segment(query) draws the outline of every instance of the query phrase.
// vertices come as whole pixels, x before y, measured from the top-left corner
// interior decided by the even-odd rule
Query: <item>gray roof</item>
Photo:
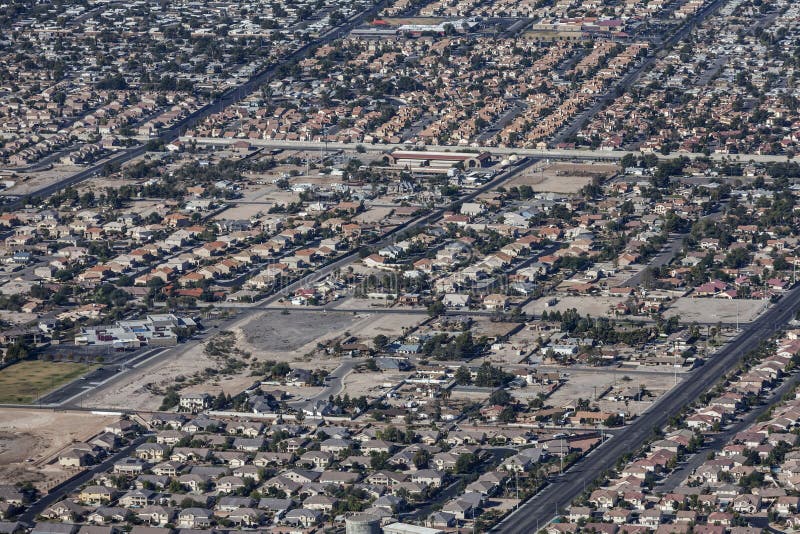
[[[78,528],[78,525],[67,523],[48,523],[42,522],[35,525],[30,534],[72,534],[76,532]]]
[[[265,510],[276,511],[286,510],[294,505],[294,501],[290,499],[266,498],[261,498],[258,504],[258,507]]]

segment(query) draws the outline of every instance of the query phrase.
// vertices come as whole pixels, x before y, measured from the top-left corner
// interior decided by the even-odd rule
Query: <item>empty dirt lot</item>
[[[618,172],[619,166],[612,164],[570,163],[569,162],[537,165],[520,174],[509,182],[508,187],[527,185],[537,192],[575,193],[595,179],[603,181],[611,177]]]
[[[241,330],[247,344],[260,351],[275,352],[295,351],[311,341],[320,341],[328,334],[336,332],[342,332],[355,323],[358,318],[351,313],[331,312],[327,313],[294,311],[290,309],[288,316],[276,310],[260,314],[248,323],[241,326]]]
[[[665,371],[643,371],[627,369],[600,368],[582,369],[571,367],[556,368],[548,366],[542,369],[551,372],[558,370],[567,374],[565,383],[544,402],[556,408],[562,408],[575,405],[577,399],[588,399],[602,411],[613,412],[626,412],[631,415],[639,415],[674,386],[673,373]],[[622,389],[637,388],[643,387],[653,396],[645,396],[642,401],[632,400],[625,402],[612,400],[609,395],[603,394],[610,389],[616,391]],[[535,385],[514,391],[514,396],[525,402],[543,391]]]
[[[45,410],[21,409],[13,409],[7,408],[0,412],[0,484],[23,482],[29,481],[43,488],[71,475],[70,471],[62,470],[57,463],[51,463],[57,453],[73,442],[84,441],[101,432],[104,426],[119,418],[112,416],[99,416],[87,413],[68,413]]]
[[[547,306],[547,302],[552,298],[548,296],[531,301],[524,309],[525,313],[534,314],[537,316],[541,315],[543,311],[565,311],[573,308],[578,310],[581,315],[589,315],[595,317],[611,316],[610,310],[619,303],[626,300],[619,297],[593,296],[559,296],[556,304],[552,306]]]
[[[698,298],[684,297],[676,300],[664,313],[665,317],[678,315],[683,322],[713,323],[717,322],[728,323],[735,323],[737,319],[737,309],[740,323],[745,323],[753,320],[764,311],[768,303],[762,300],[748,299],[731,300],[711,298]]]
[[[370,340],[378,334],[393,336],[401,333],[404,327],[413,325],[421,319],[419,315],[393,315],[385,316],[347,312],[310,312],[289,308],[288,316],[279,311],[265,311],[243,317],[227,328],[235,334],[237,348],[251,354],[251,360],[263,361],[270,360],[287,362],[300,368],[334,370],[342,359],[317,353],[317,342],[323,343],[347,332],[364,340]],[[82,400],[84,406],[154,410],[160,406],[163,396],[152,394],[151,389],[162,390],[175,383],[176,377],[189,377],[209,367],[219,369],[220,363],[204,353],[204,342],[174,347],[157,362],[114,382],[112,386],[92,393]],[[186,390],[191,391],[224,392],[235,394],[249,387],[258,377],[251,376],[248,368],[237,374],[225,377],[218,375]],[[310,388],[290,392],[303,396],[315,394]]]

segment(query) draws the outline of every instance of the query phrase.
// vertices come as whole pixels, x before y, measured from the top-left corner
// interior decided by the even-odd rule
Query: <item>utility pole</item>
[[[323,163],[326,158],[327,158],[328,152],[328,141],[327,128],[327,124],[326,122],[323,126],[323,131],[325,147],[325,150],[323,158]]]
[[[475,510],[473,505],[472,510],[472,530],[473,534],[475,534],[475,526],[476,528],[475,521]]]
[[[674,382],[676,386],[678,382],[677,377],[677,350],[676,343],[673,343],[673,360],[674,378]]]

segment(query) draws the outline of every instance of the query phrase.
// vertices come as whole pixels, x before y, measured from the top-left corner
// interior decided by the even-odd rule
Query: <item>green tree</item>
[[[373,343],[376,350],[381,351],[385,350],[389,343],[389,338],[382,334],[377,334],[373,339]]]
[[[443,303],[439,301],[436,301],[429,305],[428,309],[427,309],[429,316],[434,317],[441,315],[445,313],[446,309]]]
[[[458,456],[455,467],[455,472],[460,474],[469,473],[473,471],[477,466],[479,462],[477,456],[471,453],[465,453]]]
[[[177,391],[173,388],[169,388],[166,392],[159,410],[164,411],[168,410],[178,405],[180,397]]]
[[[470,384],[472,380],[470,371],[464,366],[460,366],[456,371],[454,375],[455,382],[460,385],[466,385]]]
[[[508,404],[512,402],[512,397],[506,390],[500,389],[492,393],[489,398],[488,402],[493,405],[503,406]]]
[[[427,468],[428,464],[430,460],[430,454],[426,449],[417,450],[412,458],[413,463],[417,469],[422,469]]]
[[[383,452],[379,453],[372,453],[370,461],[371,468],[375,470],[381,470],[387,468],[389,455],[390,454]]]
[[[506,423],[511,423],[516,421],[517,416],[516,411],[513,405],[506,405],[503,409],[499,415],[499,421]]]

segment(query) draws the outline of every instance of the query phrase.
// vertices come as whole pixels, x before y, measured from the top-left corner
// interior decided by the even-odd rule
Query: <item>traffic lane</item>
[[[367,18],[374,16],[387,4],[387,0],[382,0],[374,5],[351,17],[319,38],[300,47],[279,63],[270,64],[237,87],[233,87],[214,100],[191,113],[180,121],[164,130],[152,140],[168,143],[193,126],[210,115],[236,103],[273,78],[280,63],[286,63],[306,57],[311,49],[330,42],[343,32],[351,30]],[[99,174],[107,164],[123,164],[145,153],[145,145],[127,149],[105,160],[101,160],[83,171],[24,196],[6,204],[10,210],[21,207],[29,198],[46,196]]]
[[[535,500],[537,510],[532,514],[527,515],[525,509],[531,501],[522,505],[520,511],[499,525],[496,532],[517,532],[534,527],[532,523],[545,524],[556,514],[557,507],[568,505],[582,490],[569,472],[545,488]],[[629,431],[621,433],[619,437],[606,442],[593,456],[592,454],[575,465],[582,465],[583,479],[593,480],[602,472],[613,467],[617,459],[626,453],[634,450],[648,437],[653,427],[667,420],[667,416],[661,414],[667,412],[651,412],[650,416],[644,416],[636,422],[636,428],[629,427]],[[693,398],[687,390],[677,395],[675,400],[683,405]],[[716,376],[701,381],[706,389],[715,381]]]
[[[94,475],[102,473],[109,470],[114,463],[130,455],[137,447],[145,442],[153,434],[146,434],[134,439],[130,444],[124,447],[104,460],[98,465],[91,467],[64,483],[51,489],[49,493],[33,503],[17,518],[18,521],[29,526],[33,526],[34,519],[52,505],[56,503],[77,488],[90,480]]]
[[[705,441],[701,448],[684,463],[680,465],[659,484],[660,491],[664,493],[671,492],[686,479],[686,477],[706,461],[707,451],[720,451],[737,434],[750,426],[775,403],[779,401],[786,392],[798,384],[798,375],[794,374],[784,381],[781,385],[774,389],[766,399],[728,426],[722,431],[714,435]]]
[[[326,377],[325,384],[323,391],[312,397],[308,398],[308,401],[328,400],[330,396],[335,396],[340,394],[343,389],[343,379],[358,365],[364,361],[363,359],[352,359],[344,362]],[[297,401],[292,404],[299,404],[307,401]]]
[[[63,386],[56,390],[45,395],[38,400],[38,404],[55,405],[59,405],[74,397],[79,394],[84,393],[93,389],[101,382],[104,382],[121,371],[116,367],[102,367],[91,372]]]
[[[117,358],[113,361],[49,393],[38,399],[37,404],[60,406],[75,399],[79,395],[83,395],[105,385],[113,379],[121,377],[125,372],[164,349],[160,347],[142,352],[127,359],[123,356]]]
[[[617,459],[638,448],[656,427],[660,428],[673,415],[677,413],[687,404],[712,387],[715,382],[747,352],[756,347],[760,341],[773,333],[777,326],[785,324],[792,318],[793,312],[800,301],[800,288],[794,288],[782,300],[782,304],[773,307],[743,330],[741,334],[722,349],[705,365],[699,368],[695,380],[684,383],[683,387],[671,390],[657,404],[664,409],[653,407],[614,438],[604,444],[594,453],[577,462],[592,480],[614,465]],[[554,516],[557,503],[567,504],[580,494],[581,488],[571,481],[571,477],[566,476],[561,482],[545,487],[536,499],[532,499],[521,505],[519,509],[494,528],[493,532],[518,532],[531,529],[537,524],[547,524]]]
[[[682,234],[672,238],[667,242],[659,253],[655,256],[637,273],[627,280],[626,285],[631,287],[640,285],[646,271],[652,267],[659,268],[670,263],[674,258],[683,248],[683,239],[689,234]]]

